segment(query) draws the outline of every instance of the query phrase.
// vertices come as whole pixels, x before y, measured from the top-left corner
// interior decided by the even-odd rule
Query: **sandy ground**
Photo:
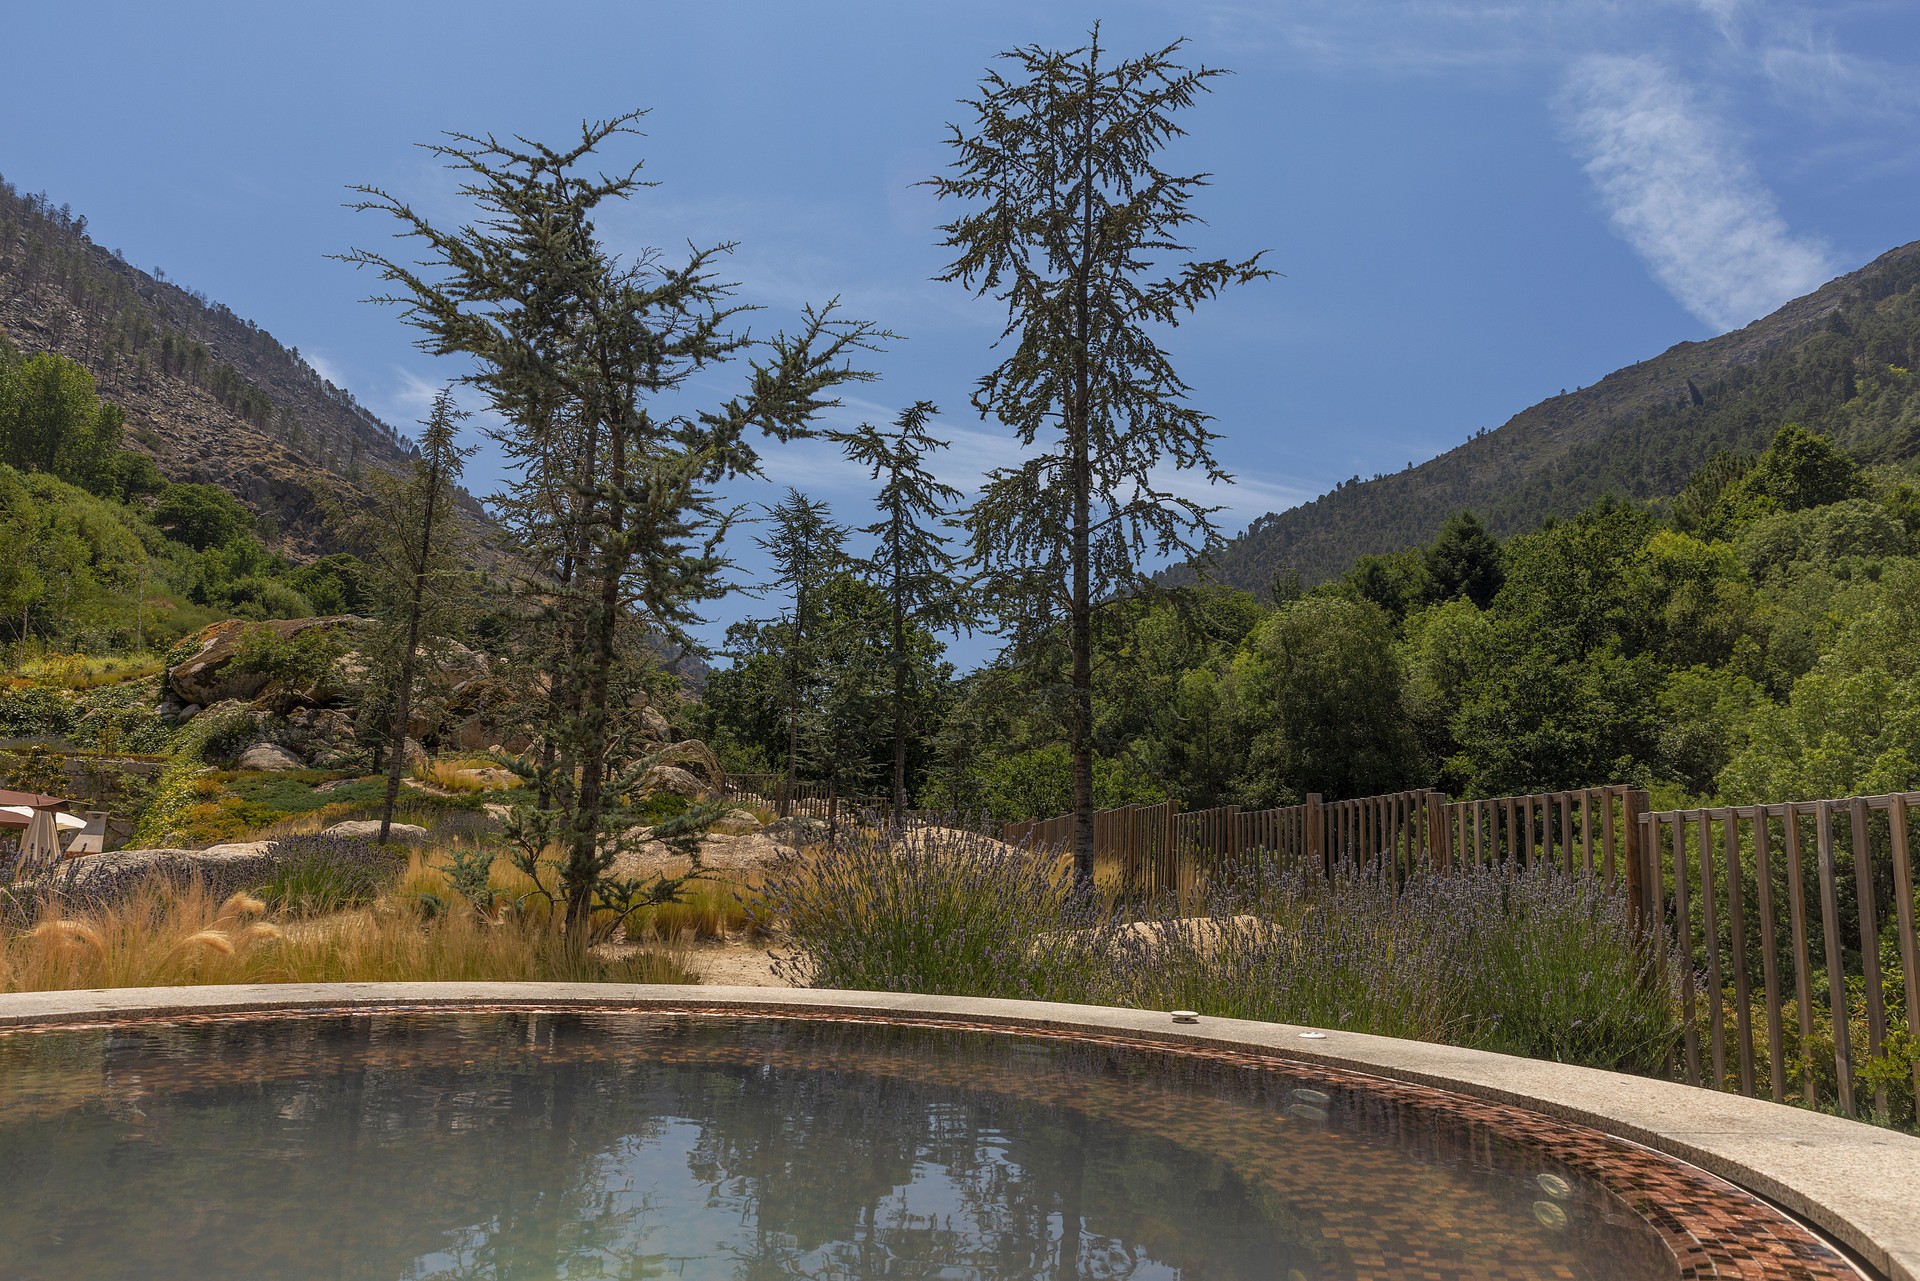
[[[773,958],[759,943],[749,941],[700,943],[687,948],[680,958],[699,976],[701,984],[773,987],[793,986],[773,973]]]

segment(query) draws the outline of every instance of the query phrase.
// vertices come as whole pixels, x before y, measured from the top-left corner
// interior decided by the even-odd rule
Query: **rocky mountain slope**
[[[236,496],[261,519],[263,535],[296,559],[339,550],[338,516],[367,500],[367,471],[396,467],[409,456],[410,443],[264,330],[193,290],[139,270],[86,237],[86,219],[0,182],[0,329],[22,353],[56,352],[89,368],[103,397],[127,412],[127,446],[149,454],[168,480],[215,483]],[[469,513],[480,520],[480,507],[469,499]]]
[[[1451,513],[1469,507],[1501,536],[1532,529],[1548,516],[1569,516],[1607,492],[1645,501],[1671,497],[1698,465],[1722,449],[1758,452],[1782,423],[1792,420],[1827,434],[1860,457],[1887,460],[1920,456],[1920,401],[1911,372],[1920,364],[1920,242],[1908,244],[1741,329],[1704,342],[1683,343],[1581,390],[1547,399],[1431,461],[1403,472],[1344,484],[1310,503],[1257,520],[1218,557],[1213,573],[1218,580],[1257,592],[1278,572],[1297,571],[1308,585],[1340,574],[1360,555],[1397,551],[1430,540]],[[1184,567],[1168,577],[1189,577]]]

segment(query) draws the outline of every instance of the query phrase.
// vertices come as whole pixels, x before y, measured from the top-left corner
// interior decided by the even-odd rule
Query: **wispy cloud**
[[[1739,327],[1838,274],[1831,252],[1820,241],[1790,232],[1772,198],[1733,139],[1689,86],[1653,57],[1592,56],[1576,62],[1557,105],[1614,227],[1645,261],[1656,279],[1700,320],[1720,330]]]
[[[873,483],[866,468],[848,461],[831,441],[815,439],[780,447],[777,460],[768,458],[768,480],[738,486],[733,495],[736,501],[770,502],[789,485],[830,503],[838,519],[857,527],[875,519],[872,501]],[[1227,483],[1211,483],[1202,472],[1155,467],[1150,480],[1160,490],[1219,510],[1213,519],[1224,529],[1237,529],[1266,513],[1293,507],[1318,493],[1320,487],[1275,476],[1244,476]],[[989,472],[1017,465],[1030,452],[1008,431],[961,416],[936,419],[931,432],[950,446],[926,460],[935,477],[970,497],[978,492]],[[891,422],[898,409],[851,397],[846,404],[823,415],[824,426],[839,428],[862,422]]]
[[[348,385],[344,373],[330,358],[314,347],[304,347],[299,349],[301,358],[319,374],[322,378],[336,387],[344,388]]]

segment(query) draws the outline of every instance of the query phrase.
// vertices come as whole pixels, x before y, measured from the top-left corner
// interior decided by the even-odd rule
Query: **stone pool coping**
[[[1027,1001],[851,991],[661,985],[460,982],[247,985],[0,994],[0,1028],[202,1014],[447,1005],[620,1006],[637,1009],[734,1008],[750,1013],[819,1012],[927,1017],[1060,1031],[1081,1030],[1268,1053],[1308,1063],[1353,1070],[1510,1104],[1610,1133],[1693,1163],[1780,1206],[1844,1246],[1888,1281],[1920,1281],[1920,1138],[1798,1108],[1667,1082],[1462,1048],[1337,1031],[1306,1039],[1304,1027],[1214,1017],[1179,1025],[1162,1012]]]

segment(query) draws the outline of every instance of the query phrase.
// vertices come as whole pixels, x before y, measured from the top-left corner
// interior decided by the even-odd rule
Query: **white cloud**
[[[873,521],[872,481],[866,468],[849,462],[832,442],[815,439],[780,447],[766,457],[768,480],[740,486],[732,493],[736,501],[773,502],[789,485],[831,504],[839,520],[856,527]],[[1234,530],[1267,513],[1292,507],[1316,495],[1318,487],[1267,477],[1242,479],[1223,484],[1212,483],[1200,471],[1155,467],[1151,478],[1157,489],[1219,509],[1213,518],[1223,529]],[[929,429],[951,447],[930,456],[927,464],[936,477],[971,498],[989,471],[1016,465],[1029,453],[1008,430],[969,419],[941,418]],[[845,405],[822,416],[825,427],[845,428],[861,422],[890,423],[898,409],[851,397]]]
[[[1731,39],[1734,34],[1740,12],[1745,7],[1744,0],[1697,0],[1699,7],[1714,23],[1721,31]]]
[[[345,375],[333,361],[318,350],[310,347],[299,348],[301,358],[319,374],[322,378],[336,387],[344,388],[348,385]]]
[[[1739,327],[1827,281],[1838,272],[1829,249],[1817,240],[1793,234],[1778,213],[1772,197],[1730,136],[1687,85],[1650,57],[1593,56],[1575,63],[1559,103],[1569,133],[1617,231],[1630,243],[1662,285],[1695,316],[1719,330]]]

